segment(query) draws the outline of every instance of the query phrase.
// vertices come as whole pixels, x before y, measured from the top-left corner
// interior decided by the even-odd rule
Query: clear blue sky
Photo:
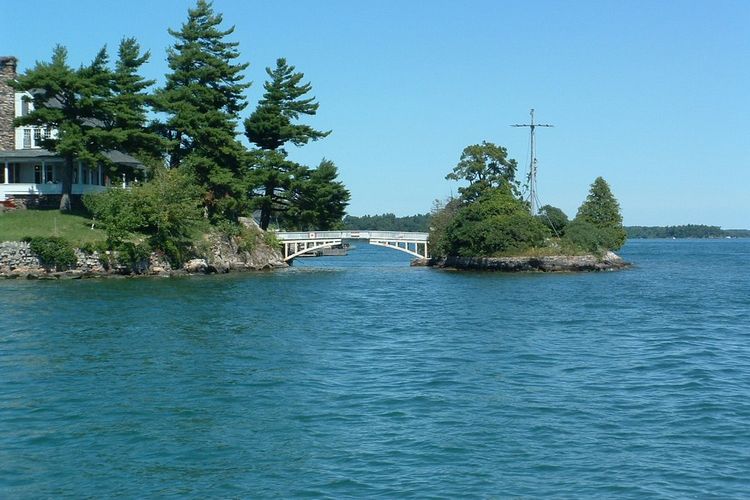
[[[236,30],[234,37],[249,67],[249,115],[261,93],[265,67],[284,56],[310,79],[321,108],[311,124],[334,133],[323,141],[290,152],[294,159],[315,166],[323,156],[335,161],[353,197],[348,213],[358,215],[391,212],[401,215],[427,212],[434,199],[448,197],[458,186],[444,179],[465,146],[487,140],[504,146],[524,169],[528,166],[528,132],[507,125],[527,122],[530,107],[536,109],[538,120],[556,126],[538,131],[539,193],[542,202],[558,206],[572,217],[594,178],[601,175],[609,182],[621,205],[626,225],[667,225],[697,223],[750,229],[750,2],[743,0],[695,1],[542,1],[530,2],[476,1],[289,1],[215,0],[214,6]],[[3,21],[0,36],[0,55],[16,55],[22,72],[38,60],[48,60],[55,43],[67,45],[72,63],[88,62],[104,43],[114,53],[122,36],[134,36],[153,54],[145,74],[160,80],[166,71],[165,50],[172,42],[166,28],[179,28],[194,1],[37,0],[27,7],[15,0],[0,0]]]

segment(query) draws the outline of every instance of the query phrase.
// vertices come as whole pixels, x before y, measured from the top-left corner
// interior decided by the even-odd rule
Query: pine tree
[[[168,50],[168,64],[171,71],[166,77],[166,85],[155,94],[155,107],[167,115],[167,119],[161,126],[163,133],[172,142],[169,152],[171,166],[187,169],[205,191],[205,207],[214,220],[237,218],[245,209],[246,186],[243,173],[244,147],[237,141],[235,131],[240,113],[246,106],[243,93],[249,86],[242,73],[249,65],[235,62],[239,56],[238,43],[225,41],[234,31],[234,26],[224,30],[220,28],[223,17],[213,11],[212,4],[203,0],[198,0],[196,6],[188,11],[188,19],[179,30],[168,30],[176,40],[173,47]]]
[[[295,71],[295,67],[288,65],[284,57],[277,60],[275,69],[265,68],[270,78],[264,85],[265,92],[256,109],[244,123],[248,139],[266,153],[261,156],[252,176],[259,189],[255,201],[261,212],[260,226],[264,229],[268,227],[272,213],[286,211],[292,201],[289,196],[295,177],[301,166],[287,160],[287,154],[283,147],[290,142],[298,147],[325,137],[331,133],[319,131],[307,125],[295,123],[302,115],[314,116],[319,106],[314,97],[304,98],[312,89],[310,83],[301,83],[305,74]]]
[[[341,225],[350,197],[350,193],[341,182],[337,181],[338,171],[334,163],[324,158],[317,168],[311,170],[305,169],[303,176],[296,178],[291,190],[293,194],[293,201],[289,209],[284,215],[284,221],[287,228],[300,230],[331,230]]]
[[[111,139],[101,125],[109,119],[107,101],[111,98],[111,71],[107,68],[108,60],[106,49],[101,49],[91,63],[76,70],[69,66],[67,60],[67,49],[60,45],[56,45],[50,62],[37,62],[34,67],[18,77],[11,84],[16,91],[31,92],[34,108],[28,115],[15,119],[15,126],[32,125],[57,129],[57,134],[43,141],[43,147],[63,158],[61,211],[70,211],[74,164],[75,159],[94,165],[99,162],[108,163],[103,153],[112,147]]]
[[[140,68],[150,59],[150,52],[141,53],[139,43],[133,38],[123,38],[119,46],[118,57],[112,77],[112,96],[108,103],[109,114],[107,126],[116,149],[131,154],[157,165],[167,144],[162,138],[147,128],[147,108],[150,98],[147,89],[154,84],[154,80],[145,80],[139,73]]]

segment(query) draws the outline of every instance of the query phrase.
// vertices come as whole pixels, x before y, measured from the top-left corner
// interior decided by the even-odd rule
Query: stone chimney
[[[13,121],[15,117],[15,90],[8,85],[8,80],[13,80],[16,76],[17,59],[12,56],[0,56],[0,150],[15,150],[15,129],[13,125]]]

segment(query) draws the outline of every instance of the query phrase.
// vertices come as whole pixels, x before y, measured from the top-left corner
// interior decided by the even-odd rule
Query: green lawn
[[[96,229],[91,230],[92,220],[81,215],[63,214],[56,210],[14,210],[0,213],[0,241],[17,241],[26,236],[62,236],[76,246],[86,242],[100,241],[106,239],[103,231]]]

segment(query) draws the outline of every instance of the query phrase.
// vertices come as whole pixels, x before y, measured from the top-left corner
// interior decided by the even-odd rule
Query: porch
[[[50,154],[44,155],[42,151],[36,150],[33,157],[26,152],[0,152],[0,202],[13,197],[27,198],[61,195],[64,166],[63,160]],[[114,174],[101,165],[91,167],[80,161],[74,163],[73,175],[72,194],[78,196],[88,193],[102,191],[111,186],[127,187],[137,178],[137,174],[141,173],[136,166],[118,162],[122,166],[127,167],[118,173]]]

